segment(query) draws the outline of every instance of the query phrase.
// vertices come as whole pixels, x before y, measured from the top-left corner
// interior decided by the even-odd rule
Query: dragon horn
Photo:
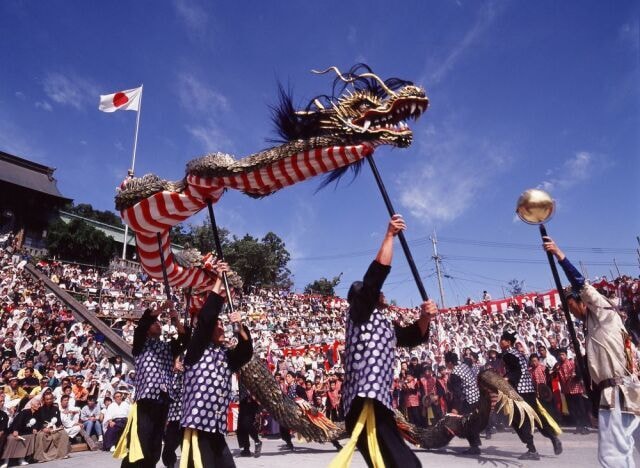
[[[310,70],[315,74],[325,74],[333,70],[337,75],[340,79],[347,83],[352,83],[357,78],[347,78],[343,75],[342,74],[336,66],[332,66],[322,71],[314,70]]]
[[[391,96],[397,96],[397,94],[386,85],[386,84],[380,77],[373,73],[368,73],[370,72],[360,74],[353,78],[345,78],[336,66],[333,66],[321,71],[316,70],[312,70],[312,73],[319,74],[325,74],[333,70],[338,76],[342,80],[347,83],[352,83],[358,78],[372,78],[377,81],[387,94]]]
[[[373,73],[364,73],[356,76],[361,77],[367,77],[375,79],[385,91],[385,92],[391,96],[397,96],[397,94],[389,88],[386,84],[380,77]]]

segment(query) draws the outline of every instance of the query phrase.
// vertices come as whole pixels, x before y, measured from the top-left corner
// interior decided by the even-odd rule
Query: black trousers
[[[137,402],[137,414],[138,436],[144,458],[134,463],[129,462],[128,457],[124,458],[120,468],[128,468],[132,467],[145,468],[150,468],[155,467],[161,456],[163,431],[168,413],[169,404],[169,400],[167,396],[163,395],[161,400],[142,399]],[[129,447],[131,433],[129,436]]]
[[[208,468],[235,468],[235,463],[230,451],[226,443],[224,435],[217,433],[213,433],[198,431],[198,441],[200,454],[201,458],[202,466]],[[192,449],[189,454],[188,468],[195,468]]]
[[[177,462],[176,450],[182,442],[183,434],[183,429],[181,428],[180,421],[169,421],[166,427],[164,435],[164,444],[162,452],[162,461],[165,466],[170,466]]]
[[[570,415],[574,418],[576,425],[577,429],[579,430],[586,427],[590,424],[585,407],[583,400],[582,394],[565,394],[566,399]]]
[[[292,439],[290,429],[287,427],[280,425],[280,436],[283,441],[287,444],[291,444],[292,443]]]
[[[523,443],[531,450],[535,450],[535,446],[533,440],[533,434],[531,430],[530,422],[526,421],[519,427],[522,416],[516,409],[511,426],[516,432]],[[545,437],[550,439],[554,439],[557,437],[544,416],[538,411],[536,397],[536,393],[529,393],[520,395],[537,413],[542,423],[542,427],[539,428],[539,432]]]
[[[469,442],[470,447],[477,447],[481,446],[480,434],[476,433],[468,436],[467,438],[468,444]],[[462,410],[462,414],[468,414],[474,411],[479,407],[479,403],[468,404],[465,400]]]
[[[376,422],[376,433],[378,442],[384,462],[385,467],[399,467],[406,468],[422,466],[419,460],[412,450],[406,444],[399,432],[392,412],[378,401],[356,397],[352,403],[351,407],[345,418],[346,429],[349,434],[351,434],[359,417],[363,407],[364,403],[368,400],[373,402]],[[366,430],[363,430],[358,439],[357,446],[369,467],[373,466],[369,452],[366,437]]]
[[[250,450],[250,442],[249,437],[251,437],[256,443],[260,441],[258,431],[255,426],[255,419],[259,409],[258,404],[252,400],[244,400],[239,402],[239,406],[237,435],[239,447],[245,450]]]

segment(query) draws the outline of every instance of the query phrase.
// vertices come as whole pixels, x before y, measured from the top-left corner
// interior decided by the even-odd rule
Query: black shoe
[[[555,456],[556,455],[560,455],[563,451],[563,447],[561,442],[559,438],[555,437],[551,439],[551,440],[553,447]]]
[[[252,455],[249,449],[244,449],[239,453],[238,457],[251,457]]]
[[[340,441],[337,440],[332,440],[331,442],[334,447],[339,451],[344,447],[338,442]]]
[[[485,433],[485,437],[488,441],[489,440],[492,438],[492,433],[489,431]]]
[[[262,443],[261,441],[258,441],[255,443],[254,456],[256,458],[260,457],[261,453]]]
[[[540,456],[537,451],[528,451],[519,457],[520,460],[540,460]]]
[[[286,444],[286,450],[293,451],[294,451],[294,447],[292,443],[290,442]]]
[[[462,453],[465,455],[480,455],[481,453],[481,451],[479,447],[477,446],[470,446],[470,447]]]
[[[582,427],[580,433],[580,434],[584,435],[588,435],[590,432],[588,428],[586,427]]]

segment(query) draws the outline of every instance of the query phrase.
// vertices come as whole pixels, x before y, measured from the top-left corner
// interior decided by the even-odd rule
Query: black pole
[[[407,242],[403,232],[401,230],[398,235],[401,245],[419,291],[423,301],[427,301],[429,299],[421,278],[417,269]],[[381,193],[390,216],[396,214],[391,202],[372,155],[369,155],[367,158]]]
[[[547,251],[547,256],[554,280],[560,299],[564,313],[567,325],[579,370],[585,387],[585,392],[590,393],[591,386],[588,377],[586,362],[584,361],[584,357],[581,352],[574,325],[568,306],[555,261],[552,253]],[[540,223],[539,228],[542,239],[548,236],[545,225]]]
[[[157,239],[159,248],[159,253],[160,257],[163,276],[164,285],[165,293],[167,297],[167,300],[171,301],[171,295],[169,283],[168,276],[166,268],[164,254],[162,248],[162,244],[161,235],[158,231],[157,235]]]
[[[219,236],[212,205],[211,200],[207,200],[208,209],[216,250],[216,254],[219,260],[224,261],[224,259],[221,242]],[[222,276],[228,300],[228,305],[231,313],[235,312],[234,311],[234,307],[229,286],[227,277],[226,272],[222,272]],[[233,329],[234,333],[240,333],[240,328],[238,323],[233,323]]]
[[[185,292],[186,298],[185,303],[184,322],[184,326],[189,328],[192,324],[192,316],[190,321],[190,308],[192,296],[192,287],[188,287]]]

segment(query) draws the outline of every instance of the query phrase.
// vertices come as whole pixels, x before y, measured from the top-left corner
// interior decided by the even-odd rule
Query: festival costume
[[[233,467],[235,464],[225,440],[227,429],[227,414],[231,396],[231,375],[251,359],[253,351],[250,336],[246,341],[238,334],[238,345],[233,349],[228,349],[212,343],[211,338],[224,302],[223,297],[212,292],[207,299],[198,316],[198,321],[192,338],[188,346],[185,360],[184,387],[181,424],[184,428],[184,434],[181,455],[180,467],[208,468]],[[249,330],[244,326],[244,332],[249,336]]]
[[[601,392],[599,404],[598,459],[603,467],[635,467],[633,434],[640,423],[640,385],[632,361],[632,348],[629,335],[614,305],[590,285],[585,283],[585,279],[566,257],[559,262],[571,284],[574,293],[579,293],[582,300],[587,307],[586,327],[587,331],[585,342],[588,369],[592,380]]]
[[[421,466],[420,461],[404,441],[396,425],[390,391],[393,381],[393,366],[396,346],[415,346],[426,340],[428,333],[423,336],[418,325],[414,324],[403,328],[396,326],[376,307],[382,286],[391,268],[374,261],[367,270],[362,283],[356,282],[352,286],[346,329],[345,360],[345,380],[341,391],[347,432],[353,437],[330,466],[343,466],[349,463],[356,445],[370,467]]]
[[[561,452],[561,444],[557,436],[562,432],[558,425],[537,400],[535,387],[528,368],[528,364],[524,355],[513,347],[510,347],[503,352],[502,357],[504,364],[508,381],[512,387],[516,389],[517,393],[533,408],[538,416],[540,425],[539,428],[541,434],[551,440],[556,454]],[[537,453],[534,442],[533,431],[531,425],[525,424],[521,424],[521,412],[511,423],[512,428],[516,431],[520,439],[527,447],[530,453]]]
[[[253,439],[256,446],[256,457],[259,453],[261,443],[257,429],[255,425],[255,419],[259,409],[259,405],[251,396],[244,385],[240,381],[239,386],[239,399],[238,422],[238,427],[236,432],[239,446],[243,451],[243,455],[250,455],[250,442],[249,438]]]
[[[163,440],[162,461],[165,466],[170,467],[174,467],[177,460],[176,450],[180,445],[182,441],[183,431],[180,422],[182,411],[182,402],[183,382],[184,372],[174,372],[172,388],[176,398],[172,400],[168,410],[167,423],[164,434]]]
[[[164,342],[157,338],[147,337],[148,330],[157,319],[147,310],[139,321],[134,333],[132,353],[135,358],[135,401],[131,408],[126,426],[114,453],[114,458],[123,458],[121,467],[155,467],[161,456],[163,430],[171,401],[178,398],[173,389],[173,359],[184,349],[185,334],[169,342]]]
[[[469,413],[475,410],[479,407],[480,393],[476,376],[471,368],[463,362],[456,365],[453,369],[449,377],[448,386],[452,396],[450,408],[455,410],[461,415]],[[470,435],[467,439],[471,447],[479,447],[481,444],[479,432]]]

